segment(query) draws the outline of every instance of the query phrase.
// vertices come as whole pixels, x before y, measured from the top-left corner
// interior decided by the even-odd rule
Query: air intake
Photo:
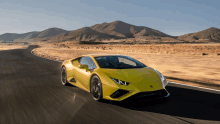
[[[76,82],[74,78],[72,78],[71,77],[70,82]]]
[[[114,93],[109,96],[112,98],[118,98],[128,93],[129,91],[118,89],[120,90],[115,91]]]

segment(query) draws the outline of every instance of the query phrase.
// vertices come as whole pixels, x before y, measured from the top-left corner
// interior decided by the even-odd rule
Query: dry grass
[[[27,48],[27,46],[21,45],[6,45],[0,44],[0,51],[5,50],[18,49],[23,49]]]
[[[114,45],[105,44],[101,45],[77,45],[76,42],[74,42],[66,41],[68,42],[52,44],[54,45],[53,46],[65,48],[78,49],[82,49],[89,50],[87,49],[94,50],[111,50],[120,52],[121,51],[127,52],[144,53],[152,54],[171,55],[177,55],[179,56],[186,55],[203,56],[203,53],[207,54],[210,56],[218,56],[219,53],[220,55],[220,44],[172,44],[174,45],[166,44],[157,44],[135,45],[122,45],[118,44]]]

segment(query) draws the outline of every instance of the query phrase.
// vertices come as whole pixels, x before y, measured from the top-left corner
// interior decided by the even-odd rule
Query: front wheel
[[[101,81],[97,75],[96,75],[92,77],[91,80],[91,84],[90,89],[93,99],[97,101],[101,101],[103,97],[102,90],[102,86]]]
[[[67,85],[68,84],[67,79],[66,68],[64,67],[62,67],[61,72],[61,82],[63,85]]]

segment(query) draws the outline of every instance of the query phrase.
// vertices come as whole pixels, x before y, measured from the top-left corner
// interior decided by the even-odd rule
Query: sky
[[[186,34],[191,33],[197,32],[212,27],[220,28],[220,0],[0,0],[0,34],[9,33],[24,33],[32,31],[42,31],[46,29],[54,27],[61,28],[67,30],[75,30],[86,26],[90,26],[101,23],[105,22],[109,23],[118,20],[134,25],[139,26],[144,26],[152,28],[173,36],[178,36]]]

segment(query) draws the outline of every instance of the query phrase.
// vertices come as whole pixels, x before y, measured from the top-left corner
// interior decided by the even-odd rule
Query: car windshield
[[[101,69],[102,68],[118,69],[122,69],[137,68],[142,68],[147,66],[138,61],[128,56],[98,56],[100,57],[95,57],[95,59],[99,65]]]

